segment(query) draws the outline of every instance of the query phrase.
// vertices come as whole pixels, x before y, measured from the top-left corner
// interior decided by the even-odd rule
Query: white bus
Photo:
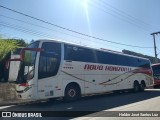
[[[53,40],[39,40],[34,42],[27,47],[21,51],[20,66],[18,77],[16,83],[16,89],[18,97],[21,99],[37,100],[53,98],[62,97],[68,101],[73,101],[77,99],[82,96],[92,95],[93,94],[104,93],[112,91],[125,90],[134,90],[135,92],[142,91],[147,87],[152,87],[153,83],[152,71],[150,63],[148,59],[127,55],[121,53],[96,49],[68,43],[60,42]]]

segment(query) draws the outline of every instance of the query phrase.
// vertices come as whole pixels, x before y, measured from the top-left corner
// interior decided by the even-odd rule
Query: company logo
[[[2,112],[2,117],[11,117],[11,112]]]
[[[25,111],[24,112],[20,112],[16,111],[17,112],[0,112],[1,114],[0,118],[1,117],[42,117],[41,113],[39,112],[33,112],[33,113]]]

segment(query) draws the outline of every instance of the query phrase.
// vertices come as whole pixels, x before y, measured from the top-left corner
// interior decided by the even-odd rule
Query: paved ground
[[[145,120],[160,120],[160,96],[159,96],[157,97],[156,97],[149,99],[134,103],[118,107],[117,107],[110,109],[95,113],[81,117],[77,118],[72,119],[74,120],[106,120],[126,120],[124,119],[131,120],[138,120],[136,119]],[[155,91],[157,90],[149,89],[146,91]],[[157,91],[159,91],[160,92],[158,88]]]
[[[33,112],[38,111],[42,112],[46,111],[50,112],[53,117],[44,117],[40,119],[42,120],[56,120],[60,119],[62,120],[73,119],[96,120],[101,119],[126,120],[124,119],[135,120],[140,119],[149,120],[152,118],[150,117],[145,117],[141,118],[133,117],[113,117],[119,114],[113,111],[122,111],[122,113],[130,111],[130,112],[135,111],[160,111],[160,106],[159,108],[160,100],[160,89],[149,89],[144,92],[136,93],[132,93],[112,94],[101,95],[95,96],[85,97],[78,101],[69,103],[66,103],[61,100],[57,100],[46,102],[38,103],[26,104],[10,106],[6,106],[0,107],[0,111],[7,111],[5,112],[12,111],[18,111],[22,112],[27,111]],[[26,118],[0,118],[3,120],[16,120],[23,119],[23,120]],[[81,113],[80,118],[76,118],[78,117],[74,115],[75,111],[77,113]],[[55,112],[59,112],[59,117],[55,117]],[[153,120],[157,119],[158,120],[160,119],[160,118],[154,116]],[[67,117],[66,115],[69,111],[71,115]],[[31,120],[35,120],[35,118],[30,118]],[[113,112],[105,112],[103,111],[111,111]],[[86,116],[87,114],[87,118],[81,116]],[[37,118],[38,120],[41,118]],[[94,112],[99,112],[97,113]]]

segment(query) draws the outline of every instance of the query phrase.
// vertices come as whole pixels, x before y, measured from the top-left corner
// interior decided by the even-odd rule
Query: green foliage
[[[0,82],[3,77],[4,79],[5,67],[5,63],[9,58],[10,60],[10,52],[16,50],[16,48],[20,48],[25,47],[28,45],[23,39],[5,39],[0,36]]]
[[[17,42],[18,41],[8,40],[0,39],[0,61],[2,61],[11,50],[13,50],[18,47]]]
[[[16,41],[18,46],[25,47],[28,45],[23,39],[11,39],[12,41]]]
[[[10,51],[13,51],[17,48],[21,47],[25,47],[29,44],[25,43],[26,42],[22,39],[4,39],[0,37],[0,61],[2,61]]]

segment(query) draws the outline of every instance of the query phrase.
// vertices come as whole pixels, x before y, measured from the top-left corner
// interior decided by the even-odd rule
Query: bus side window
[[[86,62],[92,62],[92,63],[96,62],[96,59],[95,52],[96,51],[92,50],[86,48],[73,46],[69,45],[65,45],[65,54],[64,59],[67,60],[77,61]]]
[[[57,73],[60,65],[60,61],[61,55],[60,57],[61,51],[61,49],[60,44],[56,43],[46,43],[48,42],[44,43],[43,42],[42,49],[44,49],[44,51],[40,53],[39,65],[38,72],[38,77],[39,79],[55,76]]]

